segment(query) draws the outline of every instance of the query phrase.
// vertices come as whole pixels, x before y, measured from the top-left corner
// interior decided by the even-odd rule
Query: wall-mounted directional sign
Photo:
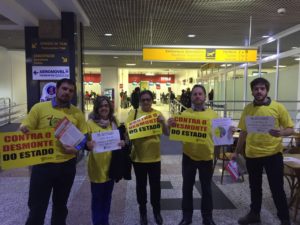
[[[257,62],[257,50],[256,48],[236,46],[144,46],[143,51],[143,61],[178,62],[197,62],[224,63],[234,63]]]
[[[70,78],[69,59],[69,51],[68,42],[65,40],[34,40],[31,45],[32,55],[32,72],[33,80],[58,80],[64,78]]]

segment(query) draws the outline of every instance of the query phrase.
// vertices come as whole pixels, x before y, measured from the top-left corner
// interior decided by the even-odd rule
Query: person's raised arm
[[[163,132],[166,136],[169,136],[169,128],[166,123],[165,120],[164,116],[163,115],[159,115],[157,119],[158,122],[162,124],[162,128]]]

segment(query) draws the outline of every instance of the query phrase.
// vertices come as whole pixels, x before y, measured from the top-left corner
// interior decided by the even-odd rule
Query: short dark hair
[[[264,78],[260,78],[262,77],[258,78],[257,78],[253,80],[250,84],[251,89],[253,92],[254,86],[257,86],[255,85],[260,84],[265,85],[265,86],[267,90],[268,91],[269,91],[270,85],[269,81]]]
[[[148,90],[143,90],[145,91],[140,92],[139,99],[141,99],[141,96],[145,94],[151,95],[150,96],[153,101],[154,97],[152,92]]]
[[[93,107],[93,112],[96,120],[97,119],[101,119],[99,115],[98,111],[102,103],[102,102],[106,101],[109,105],[109,116],[108,114],[109,119],[112,123],[112,121],[114,122],[116,121],[114,115],[114,108],[112,103],[109,98],[110,97],[104,96],[97,96],[93,102],[94,106]]]
[[[195,84],[197,85],[194,85],[191,91],[192,92],[193,92],[195,88],[201,88],[206,96],[206,90],[204,86],[199,84]]]
[[[76,85],[75,81],[74,81],[70,79],[64,78],[65,79],[58,80],[56,84],[56,89],[57,89],[64,83],[68,83],[69,85],[73,85],[76,91]]]

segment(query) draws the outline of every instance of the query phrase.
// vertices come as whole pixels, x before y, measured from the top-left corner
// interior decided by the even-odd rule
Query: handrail
[[[27,108],[26,109],[27,104],[26,103],[20,104],[12,103],[10,98],[6,97],[7,98],[0,98],[0,126],[2,126],[10,123],[14,121],[18,121],[22,119],[26,114]]]
[[[187,109],[187,107],[180,103],[177,99],[172,99],[174,100],[170,100],[169,105],[169,110],[170,114],[175,114],[180,113],[182,108],[185,110]]]

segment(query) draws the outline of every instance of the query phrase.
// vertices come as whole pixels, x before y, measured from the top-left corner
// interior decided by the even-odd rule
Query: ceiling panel
[[[77,0],[90,20],[90,27],[84,27],[84,50],[93,50],[141,51],[144,45],[223,45],[236,46],[245,45],[249,38],[249,26],[250,16],[252,16],[251,44],[262,40],[262,35],[273,35],[300,23],[300,0],[294,0],[285,1],[279,0]],[[138,67],[184,67],[197,68],[202,64],[186,64],[182,65],[163,63],[155,63],[143,62],[140,56],[123,56],[115,59],[111,56],[103,56],[89,55],[85,57],[86,66],[114,66],[123,67],[130,61],[134,61]],[[24,31],[17,31],[0,30],[0,45],[10,49],[24,49]],[[294,46],[300,46],[300,35],[296,34],[281,43],[281,51],[289,50]],[[13,0],[23,5],[26,10],[30,10],[36,16],[48,13],[40,6],[39,14],[35,13],[38,9],[29,5],[37,2],[32,0],[28,1]],[[67,4],[68,0],[50,0],[58,9]],[[264,51],[274,52],[274,44],[264,47]],[[286,8],[286,14],[280,16],[277,12],[278,8]],[[195,34],[196,38],[188,38],[187,34]],[[104,36],[105,33],[112,33],[111,37]],[[0,22],[5,19],[0,17]]]

